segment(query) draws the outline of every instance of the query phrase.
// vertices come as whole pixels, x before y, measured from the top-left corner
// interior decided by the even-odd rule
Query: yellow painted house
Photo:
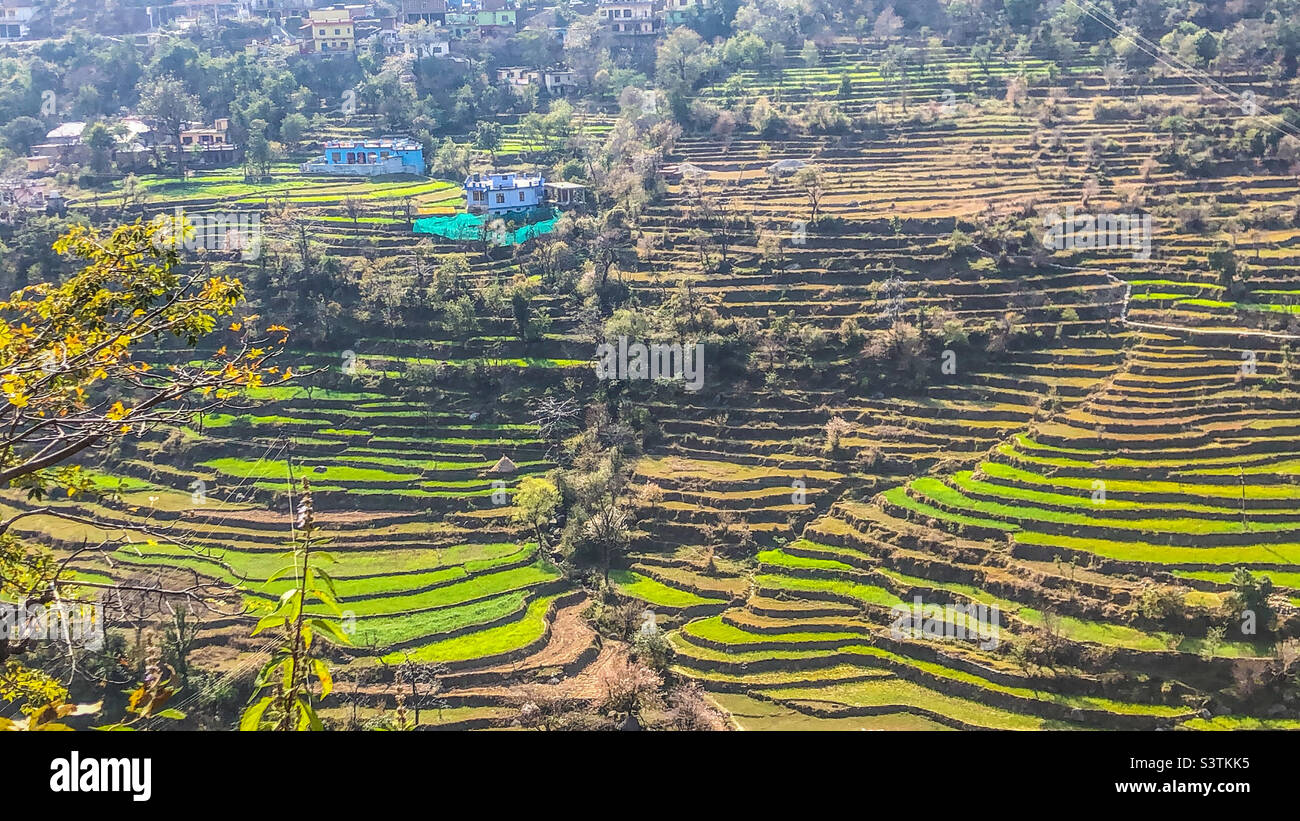
[[[308,25],[310,29],[312,48],[316,53],[329,53],[352,52],[355,48],[354,25],[349,12],[344,9],[311,10]]]

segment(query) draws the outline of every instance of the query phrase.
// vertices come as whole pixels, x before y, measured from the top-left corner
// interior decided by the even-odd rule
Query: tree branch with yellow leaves
[[[32,500],[42,500],[59,489],[71,496],[90,490],[93,484],[76,462],[122,438],[189,423],[197,414],[211,412],[249,389],[293,378],[272,363],[287,340],[286,327],[258,324],[259,317],[238,314],[246,296],[240,280],[211,273],[207,265],[182,258],[180,245],[168,239],[191,228],[167,216],[148,223],[138,221],[103,233],[77,224],[55,242],[54,250],[77,261],[78,270],[64,281],[30,285],[0,301],[0,489],[20,489]],[[0,594],[20,602],[58,597],[57,587],[76,584],[63,578],[68,566],[25,544],[10,530],[20,519],[38,515],[57,516],[85,525],[123,531],[122,523],[104,523],[93,515],[48,506],[19,512],[0,522]],[[129,529],[154,537],[170,530],[147,521]],[[0,639],[0,663],[14,649]],[[19,675],[6,669],[0,679],[16,680]]]

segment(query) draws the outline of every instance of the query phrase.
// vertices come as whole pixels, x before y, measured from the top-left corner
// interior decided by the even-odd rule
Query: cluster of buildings
[[[537,86],[545,89],[550,96],[569,96],[579,89],[576,72],[564,67],[556,67],[542,71],[516,66],[497,69],[497,80],[498,84],[516,88],[525,88],[529,86]]]
[[[304,54],[330,54],[356,51],[356,44],[378,34],[387,46],[405,25],[423,23],[443,30],[442,40],[510,36],[519,26],[516,0],[392,0],[382,5],[371,0],[340,2],[333,0],[154,0],[138,11],[139,26],[148,28],[136,34],[136,41],[145,44],[155,41],[163,29],[183,32],[203,23],[265,19],[276,24],[271,36],[251,42],[250,48],[259,53],[282,50]],[[0,0],[0,43],[31,37],[31,23],[40,11],[36,0]]]
[[[162,138],[155,127],[147,119],[127,116],[104,122],[113,136],[113,144],[108,150],[112,162],[121,170],[144,168],[158,154],[176,151],[174,140]],[[69,165],[90,163],[94,149],[85,139],[88,123],[81,121],[67,121],[48,131],[43,142],[33,146],[31,154],[25,158],[28,172],[34,175],[50,173]],[[186,166],[213,166],[237,161],[239,147],[229,140],[229,119],[219,118],[210,125],[205,123],[190,123],[179,133],[179,142],[186,155]]]
[[[687,23],[701,11],[702,0],[602,0],[598,3],[597,14],[608,30],[617,38],[655,36],[666,29]]]
[[[452,58],[452,43],[458,40],[483,40],[513,35],[519,28],[517,0],[394,0],[381,4],[370,1],[282,0],[160,0],[147,8],[149,30],[143,37],[159,37],[159,28],[183,28],[205,21],[267,19],[274,23],[269,36],[246,43],[245,51],[256,56],[301,54],[324,55],[353,53],[361,43],[376,37],[387,53],[419,58]],[[91,147],[85,140],[87,122],[61,122],[26,158],[30,177],[39,177],[71,165],[85,164],[106,151],[118,169],[139,168],[176,150],[175,138],[158,134],[157,124],[138,117],[121,117],[107,122],[114,143],[107,149],[101,140]],[[422,144],[405,136],[388,136],[327,141],[320,155],[300,165],[302,173],[359,176],[426,173]],[[547,182],[541,175],[496,173],[471,175],[464,181],[468,211],[478,215],[501,215],[548,206],[569,207],[585,204],[586,187],[568,182]],[[597,0],[597,15],[613,37],[650,37],[697,14],[703,0]],[[190,123],[178,137],[189,167],[238,162],[239,147],[230,141],[228,120],[218,119],[212,123]],[[37,179],[18,181],[0,180],[0,222],[12,222],[17,215],[61,208],[62,198]],[[568,96],[579,89],[576,73],[560,65],[544,70],[522,67],[498,68],[496,81],[515,88],[538,87],[553,96]],[[35,0],[0,0],[0,42],[31,36],[31,22],[38,12]],[[563,29],[550,29],[563,39]]]
[[[66,201],[58,191],[48,188],[44,182],[31,180],[0,179],[0,225],[13,225],[23,221],[28,216],[41,214],[52,215],[61,215],[66,213]]]
[[[387,52],[420,56],[449,56],[451,40],[480,39],[512,35],[518,28],[516,0],[398,0],[396,14],[388,13],[373,3],[341,3],[315,8],[299,8],[305,0],[253,0],[260,6],[255,12],[276,20],[286,27],[282,30],[299,53],[324,55],[354,52],[358,44],[376,36]],[[249,47],[265,50],[270,42],[257,41]]]
[[[281,50],[321,55],[355,52],[358,44],[376,36],[389,53],[417,53],[421,56],[447,55],[449,41],[473,38],[480,39],[512,35],[518,28],[516,0],[399,0],[383,6],[373,2],[326,2],[307,0],[173,0],[173,9],[190,4],[202,4],[216,19],[261,17],[277,23],[278,29],[269,37],[249,43],[246,48],[259,54]],[[195,21],[197,17],[170,18],[171,23],[183,24]],[[425,32],[415,37],[406,31],[414,25]]]
[[[302,53],[326,54],[355,51],[357,42],[378,34],[386,41],[396,37],[403,26],[422,23],[442,30],[445,40],[482,39],[513,34],[519,27],[517,0],[397,0],[381,5],[371,0],[336,2],[329,0],[158,0],[146,7],[149,29],[169,27],[184,29],[205,21],[268,19],[280,28],[274,36],[255,45],[264,48],[274,42],[290,42]],[[689,22],[707,0],[597,0],[597,15],[611,33],[618,38],[654,36],[669,28]],[[0,0],[0,41],[29,37],[31,21],[37,12],[35,0]]]

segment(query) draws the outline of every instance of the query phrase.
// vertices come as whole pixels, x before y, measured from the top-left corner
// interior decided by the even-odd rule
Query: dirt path
[[[555,616],[550,642],[538,652],[511,665],[487,668],[487,672],[509,672],[512,680],[506,683],[451,690],[447,694],[488,697],[510,702],[523,698],[518,688],[526,683],[550,691],[560,698],[590,700],[601,698],[605,692],[604,676],[610,669],[623,663],[628,656],[626,644],[610,640],[601,640],[581,615],[589,602],[585,598],[580,602],[560,609]],[[567,678],[560,669],[575,662],[598,641],[602,642],[595,658]],[[558,674],[550,678],[530,680],[530,675],[553,669]]]
[[[513,673],[567,665],[576,660],[595,640],[596,634],[580,615],[590,602],[585,597],[576,603],[558,609],[552,623],[550,639],[545,646],[531,655],[512,663],[485,668],[478,672],[490,672]]]
[[[564,698],[585,699],[599,698],[604,692],[603,677],[606,671],[627,657],[626,646],[619,642],[604,640],[596,658],[568,678],[557,678],[553,684],[548,680],[528,682],[528,674],[552,668],[558,669],[579,659],[581,655],[594,645],[598,637],[581,615],[589,602],[585,598],[580,602],[558,610],[552,628],[551,641],[538,652],[511,665],[487,668],[487,672],[510,672],[514,680],[508,684],[467,688],[451,691],[450,694],[488,696],[514,700],[521,696],[516,690],[521,683],[533,683],[548,690],[553,689],[556,695]]]

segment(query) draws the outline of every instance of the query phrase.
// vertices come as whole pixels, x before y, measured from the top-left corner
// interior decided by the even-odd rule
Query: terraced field
[[[206,419],[203,444],[177,452],[161,445],[143,448],[123,468],[135,478],[115,502],[83,510],[114,522],[121,544],[105,563],[87,563],[79,569],[116,575],[142,573],[152,569],[185,570],[242,587],[247,598],[274,598],[285,584],[264,582],[279,565],[291,530],[286,508],[291,475],[310,478],[326,535],[340,561],[333,573],[341,599],[354,616],[358,653],[371,659],[403,655],[450,664],[520,652],[545,637],[547,612],[564,587],[557,569],[536,545],[517,541],[508,520],[509,496],[519,477],[548,469],[541,447],[525,425],[469,424],[458,414],[382,400],[373,394],[317,393],[309,403],[304,390],[281,390],[276,399],[258,407],[267,414]],[[214,632],[205,642],[234,643],[246,628],[239,624],[233,632]],[[498,475],[491,470],[505,452],[515,460],[517,471]],[[64,546],[76,545],[84,534],[64,528],[54,534]],[[27,518],[23,527],[40,532],[44,522]]]
[[[977,329],[1009,317],[1027,332],[1018,348],[930,382],[918,396],[877,395],[841,362],[785,356],[768,383],[651,406],[664,442],[640,467],[641,479],[664,489],[631,568],[685,594],[731,599],[728,607],[689,600],[674,640],[678,672],[702,680],[743,727],[870,726],[878,720],[987,728],[1242,726],[1230,703],[1207,704],[1202,694],[1228,689],[1234,670],[1258,669],[1275,656],[1274,640],[1229,625],[1223,635],[1208,630],[1230,604],[1238,567],[1274,581],[1270,603],[1286,636],[1297,605],[1294,429],[1296,401],[1288,302],[1295,278],[1294,227],[1244,233],[1254,215],[1296,203],[1296,181],[1264,167],[1197,180],[1145,160],[1159,141],[1137,124],[1094,116],[1102,82],[1086,68],[1028,86],[1029,100],[1051,96],[1060,119],[1046,129],[1017,104],[963,101],[886,144],[835,137],[684,139],[677,146],[684,179],[645,218],[656,237],[647,289],[674,267],[718,312],[769,323],[782,316],[834,333],[847,318],[868,329],[937,308]],[[1104,252],[1058,253],[1052,263],[995,263],[983,254],[955,256],[944,247],[954,227],[976,234],[989,215],[1081,208],[1079,191],[1102,168],[1108,181],[1092,210],[1121,212],[1137,187],[1157,207],[1151,260]],[[894,605],[998,605],[1003,630],[998,646],[893,634]],[[791,83],[791,114],[810,99],[832,100],[846,71],[855,90],[845,110],[901,112],[897,83],[882,84],[849,55]],[[731,270],[700,277],[685,229],[699,192],[737,214]],[[820,205],[836,222],[791,242],[790,219],[807,217],[810,201],[790,180],[761,170],[779,159],[820,164],[826,179]],[[1243,261],[1231,304],[1206,260],[1231,241]],[[1194,84],[1170,77],[1143,90],[1144,105],[1172,107],[1198,93]],[[1169,591],[1181,616],[1162,618],[1143,605],[1155,588]],[[945,76],[916,83],[909,104],[944,99]],[[1212,218],[1195,232],[1174,216],[1179,208],[1208,203]],[[761,258],[759,237],[777,231],[785,247],[777,261]],[[1065,661],[1043,666],[1028,658],[1044,637]],[[628,593],[666,608],[671,592],[627,585]],[[754,543],[757,560],[707,568],[714,553],[742,557]],[[749,77],[744,92],[778,99],[782,89]],[[824,447],[826,425],[843,419],[837,452]],[[1237,114],[1226,102],[1218,110],[1226,124]]]
[[[1300,595],[1300,423],[1296,416],[1294,223],[1247,230],[1297,203],[1295,178],[1267,162],[1196,178],[1158,160],[1169,139],[1156,116],[1196,102],[1225,127],[1241,115],[1182,77],[1159,77],[1140,88],[1112,88],[1088,62],[1066,69],[1033,54],[981,66],[958,52],[933,46],[928,65],[883,78],[878,51],[839,42],[816,67],[741,76],[701,91],[701,101],[744,108],[763,96],[790,119],[826,102],[874,127],[857,132],[688,135],[675,141],[663,193],[629,218],[635,249],[621,249],[618,277],[644,305],[661,303],[667,284],[685,285],[707,312],[760,340],[754,355],[697,393],[645,399],[651,429],[632,489],[657,489],[636,520],[636,541],[609,579],[620,597],[646,604],[672,630],[673,672],[702,683],[739,728],[1021,729],[1281,726],[1248,702],[1208,701],[1240,672],[1260,669],[1294,630]],[[551,320],[541,339],[522,341],[506,315],[485,317],[467,338],[415,321],[382,338],[334,339],[291,352],[296,368],[349,377],[255,392],[248,403],[171,439],[147,438],[121,459],[128,481],[114,498],[56,503],[110,519],[113,533],[32,516],[20,528],[65,550],[108,536],[121,542],[105,561],[77,560],[86,579],[195,576],[235,584],[241,599],[206,624],[199,656],[232,678],[258,663],[241,603],[277,596],[283,583],[265,583],[290,535],[291,480],[309,477],[357,645],[334,658],[346,676],[403,660],[442,665],[445,708],[428,722],[458,728],[508,725],[518,683],[591,677],[619,653],[583,620],[586,592],[510,518],[516,482],[554,469],[554,453],[529,412],[541,394],[592,395],[590,334],[561,294],[537,299]],[[146,211],[261,208],[289,200],[324,254],[351,261],[387,259],[403,274],[414,265],[405,204],[425,214],[461,207],[460,190],[445,180],[317,180],[280,167],[269,184],[244,183],[242,172],[202,172],[184,181],[146,180]],[[1090,180],[1092,210],[1155,212],[1151,259],[1111,252],[1064,252],[1039,260],[997,223],[1082,205]],[[997,607],[997,641],[897,634],[895,607],[924,604]],[[899,390],[898,355],[868,355],[870,339],[901,321],[936,332],[952,324],[951,362],[921,356],[911,390]],[[1238,567],[1273,580],[1277,633],[1214,632],[1235,593]],[[517,259],[473,254],[463,280],[476,294],[521,271]],[[794,176],[764,172],[782,159],[822,168],[821,222]],[[517,123],[508,123],[503,156],[519,160],[534,148]],[[1226,243],[1241,257],[1234,282],[1213,267]],[[598,138],[613,122],[603,111],[583,118],[579,129]],[[727,232],[728,247],[701,250],[700,234]],[[1098,106],[1112,96],[1133,106],[1122,118]],[[353,692],[390,700],[383,687],[354,683]],[[421,368],[434,375],[422,396],[411,389]],[[323,136],[365,132],[364,118]],[[856,338],[858,351],[824,342],[840,335]],[[940,619],[955,630],[967,617],[945,611]],[[435,256],[466,249],[438,242]],[[1239,89],[1256,78],[1225,75]]]
[[[1112,675],[1117,666],[1130,671],[1178,670],[1182,681],[1207,686],[1229,674],[1233,661],[1272,657],[1272,642],[1237,633],[1208,649],[1193,620],[1173,631],[1137,608],[1144,585],[1154,582],[1176,588],[1190,611],[1212,612],[1231,589],[1230,578],[1238,566],[1275,577],[1284,598],[1297,592],[1285,585],[1296,561],[1295,461],[1287,429],[1257,424],[1287,404],[1295,383],[1242,390],[1236,353],[1168,337],[1146,337],[1135,347],[1129,365],[1087,401],[1008,439],[973,469],[918,479],[858,502],[842,500],[787,546],[759,553],[753,591],[744,605],[683,627],[677,643],[681,668],[724,691],[756,695],[809,714],[840,718],[899,710],[962,726],[1023,727],[1058,721],[1100,726],[1170,726],[1197,716],[1174,692],[1147,689],[1142,700],[1112,694],[1143,689]],[[949,642],[891,638],[889,608],[918,596],[928,603],[997,605],[1003,615],[1001,653]],[[1082,673],[1064,677],[1015,667],[1005,647],[1042,628],[1049,619],[1057,639],[1076,647]]]

